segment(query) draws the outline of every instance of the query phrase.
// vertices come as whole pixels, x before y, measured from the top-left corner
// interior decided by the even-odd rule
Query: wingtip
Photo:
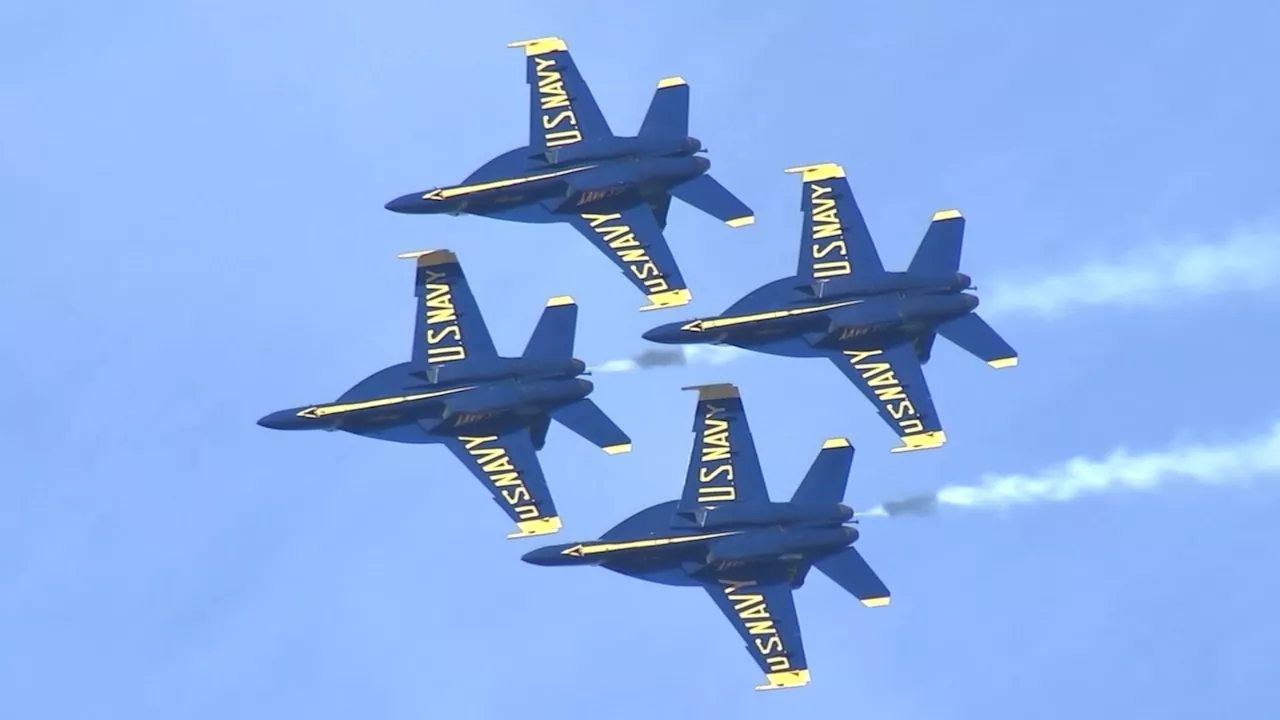
[[[809,684],[811,675],[807,669],[766,673],[766,682],[754,688],[760,691],[799,687]]]
[[[751,225],[755,223],[755,215],[748,215],[741,217],[732,219],[725,221],[726,225],[732,228],[736,228]]]
[[[903,445],[892,449],[891,453],[898,453],[931,449],[937,448],[943,446],[947,439],[944,431],[937,431],[904,436],[902,437]]]
[[[1017,366],[1019,361],[1018,355],[1009,357],[996,359],[987,362],[989,366],[996,369],[1000,369]]]
[[[546,307],[555,307],[571,305],[575,305],[576,303],[575,299],[570,295],[561,295],[549,298],[546,303]]]
[[[787,168],[784,172],[793,174],[798,173],[802,174],[802,182],[810,182],[831,179],[845,178],[845,171],[842,165],[828,162],[824,163]]]
[[[659,80],[657,86],[658,89],[662,89],[687,85],[686,81],[683,77],[677,76],[671,76]]]
[[[865,598],[860,601],[865,607],[881,607],[890,605],[891,601],[891,597],[886,595],[882,597]]]
[[[559,515],[517,522],[517,530],[507,535],[507,539],[513,539],[531,537],[556,533],[562,528],[562,522]]]
[[[507,45],[508,48],[524,48],[527,56],[534,56],[559,51],[567,51],[567,44],[561,38],[554,36],[545,37],[512,42]]]
[[[676,289],[648,295],[649,302],[650,304],[640,308],[642,312],[686,305],[691,302],[692,295],[690,289]]]
[[[626,442],[602,447],[602,450],[609,455],[613,455],[627,453],[631,452],[632,448],[632,442]]]
[[[447,249],[434,249],[432,250],[425,250],[404,252],[397,255],[398,259],[417,259],[419,266],[425,266],[436,265],[457,262],[457,256],[451,251]]]
[[[851,447],[851,443],[846,437],[832,437],[825,440],[822,446],[822,449],[830,449],[847,447]]]
[[[740,392],[736,385],[729,383],[715,383],[709,384],[681,387],[685,391],[697,390],[699,394],[699,401],[727,399],[732,398],[740,398]]]
[[[933,214],[931,222],[935,222],[959,218],[963,217],[961,212],[957,209],[940,210]]]

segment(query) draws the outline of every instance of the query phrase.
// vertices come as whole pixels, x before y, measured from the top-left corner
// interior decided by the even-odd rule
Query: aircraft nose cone
[[[693,158],[696,169],[701,173],[708,171],[711,164],[708,158],[701,156],[696,156]]]
[[[262,417],[256,422],[259,426],[270,429],[283,430],[290,428],[293,415],[288,411],[274,412]]]
[[[648,330],[642,334],[642,338],[652,342],[666,344],[680,344],[684,338],[685,334],[681,328],[680,324],[667,324]]]
[[[539,566],[554,566],[559,564],[560,554],[557,547],[546,547],[533,550],[525,554],[521,558],[523,562]]]
[[[977,308],[979,304],[979,298],[974,295],[964,294],[967,309],[972,310]]]
[[[850,520],[854,517],[854,510],[850,507],[842,503],[837,505],[842,522],[846,522]]]
[[[420,213],[424,211],[424,202],[421,198],[421,194],[408,194],[396,198],[386,203],[383,207],[390,211],[400,213]]]
[[[961,289],[967,289],[972,287],[972,281],[971,277],[964,273],[956,273],[956,280]]]

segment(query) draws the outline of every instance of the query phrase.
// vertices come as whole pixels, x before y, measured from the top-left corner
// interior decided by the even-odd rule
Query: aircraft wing
[[[697,389],[699,394],[693,429],[695,436],[681,499],[676,508],[676,513],[695,520],[700,512],[728,503],[769,503],[769,495],[738,388],[731,384],[713,384],[682,388],[686,390]]]
[[[721,578],[703,581],[703,587],[747,645],[747,650],[766,675],[766,682],[756,687],[758,691],[802,686],[808,684],[810,677],[806,659],[792,590],[788,581],[765,584],[750,580],[735,580]]]
[[[841,165],[834,162],[786,169],[787,173],[801,173],[803,182],[802,205],[804,219],[797,273],[798,278],[814,286],[816,294],[822,295],[821,285],[828,282],[843,284],[851,280],[874,278],[885,272],[873,241]]]
[[[491,493],[497,503],[517,525],[516,532],[509,534],[508,538],[529,537],[553,533],[559,530],[562,524],[557,512],[535,450],[530,430],[525,428],[503,435],[448,437],[442,442]]]
[[[401,258],[417,259],[415,286],[417,302],[411,360],[415,365],[436,366],[498,357],[486,324],[455,254],[448,250],[430,250],[400,254]]]
[[[611,131],[587,84],[578,70],[563,40],[557,37],[546,37],[510,43],[508,47],[523,47],[526,53],[527,81],[530,87],[530,131],[529,146],[532,153],[546,153],[548,161],[553,161],[556,148],[613,136]]]
[[[640,310],[650,310],[687,305],[691,300],[691,294],[671,252],[662,230],[649,205],[639,205],[619,213],[568,215],[568,222],[613,261],[634,286],[647,296],[651,303]]]
[[[902,452],[940,447],[946,440],[915,347],[906,343],[883,349],[844,350],[829,356],[832,361],[876,407],[881,417],[903,440],[903,446],[896,448],[892,452]]]

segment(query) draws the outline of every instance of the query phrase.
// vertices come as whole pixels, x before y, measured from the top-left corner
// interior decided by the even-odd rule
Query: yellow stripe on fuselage
[[[820,312],[861,303],[863,300],[852,300],[827,304],[746,315],[714,318],[694,321],[682,326],[682,330],[698,332],[719,328],[752,323]]]
[[[409,395],[380,398],[359,402],[309,407],[297,413],[299,417],[315,418],[399,404],[449,395],[474,389],[474,385],[443,390]]]
[[[424,195],[422,199],[431,200],[442,200],[464,195],[515,186],[568,175],[597,167],[596,165],[588,165],[569,169],[529,176],[510,178],[471,185],[465,185],[433,190]]]
[[[578,557],[589,555],[655,547],[713,539],[732,535],[741,534],[742,531],[727,531],[706,534],[656,538],[613,543],[579,544],[561,551],[562,554]]]

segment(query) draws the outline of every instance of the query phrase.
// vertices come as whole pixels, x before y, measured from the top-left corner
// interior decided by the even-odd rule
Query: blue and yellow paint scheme
[[[947,440],[922,369],[939,334],[996,368],[1016,366],[1019,357],[1014,349],[975,312],[978,302],[970,277],[959,270],[965,220],[957,209],[936,212],[906,272],[886,272],[842,167],[834,162],[788,169],[801,175],[803,224],[797,274],[771,282],[745,295],[720,315],[667,324],[649,330],[642,337],[657,343],[728,345],[772,355],[827,358],[862,392],[902,442],[893,453],[941,447]]]
[[[524,554],[523,561],[542,566],[596,565],[630,577],[661,584],[702,588],[742,637],[751,656],[766,676],[758,690],[798,687],[809,683],[810,675],[793,596],[813,566],[869,607],[889,605],[891,592],[852,545],[859,537],[853,510],[843,502],[855,449],[845,437],[828,439],[789,502],[770,501],[740,393],[733,384],[714,384],[684,389],[698,391],[693,446],[680,499],[652,506],[621,522],[597,540],[549,546]]]
[[[401,254],[416,261],[414,332],[410,360],[384,369],[362,380],[335,401],[278,411],[259,419],[258,425],[277,430],[338,430],[389,442],[445,445],[482,484],[517,527],[511,538],[556,533],[562,524],[536,454],[544,445],[553,419],[612,455],[631,451],[631,439],[588,398],[594,384],[580,376],[588,374],[585,363],[573,357],[578,307],[571,296],[551,297],[521,357],[500,357],[456,255],[446,249]]]
[[[386,203],[387,210],[409,214],[468,214],[524,223],[568,222],[605,255],[649,301],[642,311],[689,304],[692,294],[663,234],[673,196],[736,228],[753,223],[754,212],[707,173],[710,167],[700,140],[689,135],[689,86],[682,77],[660,79],[642,126],[636,136],[614,136],[562,38],[547,37],[513,43],[509,46],[524,49],[529,90],[529,145],[506,152],[484,164],[461,183],[404,195]]]

